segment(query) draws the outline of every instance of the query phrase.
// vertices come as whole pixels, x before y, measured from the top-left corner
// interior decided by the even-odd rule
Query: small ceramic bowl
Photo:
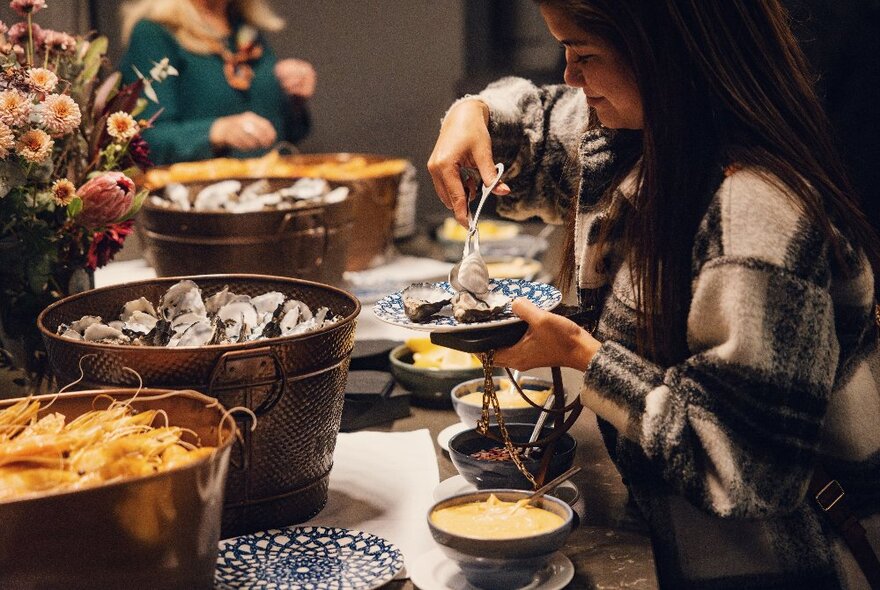
[[[414,402],[434,407],[449,408],[449,394],[453,387],[466,380],[474,379],[483,375],[482,367],[458,369],[438,369],[417,367],[413,366],[413,351],[404,344],[394,348],[389,355],[391,372],[400,385],[412,393]],[[501,368],[495,371],[500,372]]]
[[[479,451],[503,446],[503,444],[481,434],[474,429],[469,429],[452,437],[449,442],[449,451],[451,460],[461,475],[478,489],[501,488],[527,490],[532,488],[531,484],[519,471],[512,460],[498,461],[474,458],[470,455]],[[548,481],[564,472],[573,464],[577,446],[576,440],[568,433],[564,433],[557,441],[545,480]],[[513,442],[527,442],[534,426],[533,424],[505,424]],[[522,461],[531,474],[537,473],[540,465],[540,453],[534,453],[532,457]],[[552,427],[544,427],[539,438],[547,437],[552,431]],[[500,428],[496,425],[489,428],[491,432],[500,436]]]
[[[446,556],[455,561],[470,584],[488,590],[508,590],[525,586],[531,582],[536,572],[542,568],[553,554],[563,546],[572,529],[573,511],[569,505],[560,499],[547,495],[535,500],[535,506],[559,515],[564,523],[552,531],[511,539],[497,540],[477,539],[460,535],[440,528],[433,523],[431,516],[434,511],[453,506],[486,500],[491,492],[502,501],[514,502],[526,497],[529,492],[514,490],[496,489],[461,494],[435,503],[428,512],[428,525],[434,539],[441,547]]]
[[[481,417],[482,411],[482,405],[462,401],[463,396],[476,392],[482,392],[484,388],[484,379],[481,377],[463,382],[454,387],[450,393],[450,397],[453,408],[462,422],[469,427],[474,428]],[[506,407],[502,403],[500,407],[504,421],[514,423],[527,423],[534,424],[537,420],[541,413],[540,409],[531,406],[521,407]],[[552,381],[524,375],[520,377],[520,385],[525,390],[543,391],[548,389],[552,390]],[[494,377],[496,391],[500,386],[501,381],[508,383],[510,379],[506,376]],[[489,409],[490,423],[496,423],[494,412]],[[518,393],[514,393],[518,401],[525,402],[521,400]]]

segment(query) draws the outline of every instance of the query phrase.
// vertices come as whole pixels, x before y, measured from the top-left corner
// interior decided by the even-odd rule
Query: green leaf
[[[131,116],[136,118],[138,115],[142,113],[149,103],[146,99],[142,98],[138,98],[134,108],[131,113]]]
[[[79,83],[84,85],[90,83],[97,74],[101,67],[103,58],[107,51],[108,47],[108,38],[101,36],[94,39],[91,43],[83,58],[83,70],[80,74],[79,79]]]
[[[127,221],[128,220],[135,216],[140,209],[148,193],[147,189],[143,189],[135,195],[132,205],[129,209],[118,221],[119,222]]]
[[[77,196],[78,197],[74,197],[67,207],[68,217],[72,218],[76,217],[83,209],[83,202],[81,198]]]

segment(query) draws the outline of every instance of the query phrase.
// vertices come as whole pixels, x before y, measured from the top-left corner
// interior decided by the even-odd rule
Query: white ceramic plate
[[[312,590],[371,590],[382,586],[393,578],[403,567],[402,553],[387,540],[365,532],[339,528],[305,526],[267,530],[220,541],[215,576],[215,588],[226,590],[236,588],[308,588]]]
[[[437,547],[416,558],[408,569],[411,581],[421,590],[477,590],[467,582],[462,572],[455,562],[446,558],[441,549]],[[536,573],[531,583],[519,590],[561,590],[574,578],[574,567],[570,559],[560,552],[556,552],[550,559],[546,566]]]
[[[472,428],[461,422],[458,422],[443,429],[437,436],[436,440],[439,447],[448,453],[449,451],[449,442],[452,437],[459,433]]]
[[[415,330],[435,332],[451,332],[494,327],[514,323],[520,321],[510,310],[509,306],[500,319],[470,323],[459,323],[452,315],[451,306],[447,306],[424,323],[412,322],[405,314],[402,298],[402,290],[381,298],[373,307],[374,314],[380,319],[390,324]],[[540,308],[549,311],[556,307],[562,300],[561,292],[552,285],[519,279],[492,279],[490,283],[490,290],[499,292],[511,299],[525,297]],[[453,294],[454,290],[448,282],[432,283],[432,285]]]

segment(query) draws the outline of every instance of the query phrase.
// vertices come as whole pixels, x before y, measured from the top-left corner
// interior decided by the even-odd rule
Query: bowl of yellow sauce
[[[433,344],[427,337],[415,337],[396,347],[389,353],[389,361],[391,372],[398,383],[412,393],[414,403],[428,406],[448,408],[450,391],[459,383],[477,378],[483,375],[483,370],[478,358],[474,355]]]
[[[524,502],[530,492],[513,490],[497,489],[462,494],[437,502],[428,512],[428,525],[434,539],[448,557],[456,562],[470,584],[479,588],[512,590],[529,584],[538,570],[543,567],[552,555],[563,546],[572,529],[574,513],[568,504],[557,498],[545,496],[528,505]]]
[[[495,376],[494,383],[500,409],[504,420],[510,422],[535,424],[542,410],[529,404],[516,389],[511,389],[508,377]],[[483,376],[457,384],[450,392],[450,400],[462,423],[474,428],[481,417],[484,386]],[[542,406],[552,392],[552,381],[524,375],[520,377],[519,384],[527,398],[537,405]],[[494,413],[490,411],[490,423],[496,423]]]

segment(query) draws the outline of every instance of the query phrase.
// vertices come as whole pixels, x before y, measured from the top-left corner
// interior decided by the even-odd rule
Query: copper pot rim
[[[191,354],[200,350],[222,353],[233,351],[263,348],[269,346],[300,342],[320,337],[349,323],[355,321],[361,310],[361,304],[358,298],[349,292],[337,287],[320,282],[281,276],[253,274],[221,274],[160,277],[111,285],[71,295],[51,304],[42,310],[37,318],[37,326],[42,336],[62,345],[74,344],[96,351],[139,351],[150,352],[161,351],[173,354]],[[182,280],[191,280],[196,283],[200,280],[243,281],[251,280],[280,282],[326,289],[351,300],[354,304],[353,312],[334,324],[305,334],[286,336],[257,340],[245,343],[235,343],[193,347],[170,347],[147,345],[137,346],[91,342],[67,339],[56,333],[49,330],[45,325],[45,317],[57,309],[74,301],[91,297],[96,293],[101,293],[124,287],[133,287],[163,283],[173,284]]]
[[[0,509],[20,503],[47,500],[63,500],[78,494],[92,493],[98,491],[113,490],[121,487],[152,480],[159,480],[174,477],[178,473],[197,468],[206,463],[214,460],[217,454],[224,452],[236,439],[237,426],[233,417],[217,398],[210,397],[194,390],[181,390],[165,388],[110,388],[106,389],[94,389],[64,393],[55,393],[0,400],[0,408],[10,405],[24,399],[39,401],[76,397],[101,396],[101,395],[115,397],[123,394],[136,396],[135,402],[157,400],[169,397],[185,397],[204,404],[206,408],[216,408],[222,416],[218,424],[218,435],[222,436],[222,440],[217,443],[215,451],[210,454],[184,466],[147,475],[128,477],[119,480],[79,489],[29,494],[23,497],[0,500]]]
[[[258,211],[240,212],[235,212],[223,210],[196,211],[190,210],[186,211],[172,208],[168,208],[153,204],[149,199],[144,200],[141,209],[151,212],[166,212],[183,216],[193,216],[202,217],[215,216],[222,217],[233,216],[246,218],[261,215],[273,214],[282,217],[286,214],[304,211],[310,212],[327,208],[332,205],[341,205],[347,202],[348,198],[342,201],[327,203],[321,200],[287,209],[267,209]],[[175,183],[185,186],[200,184],[217,183],[229,180],[246,181],[256,181],[263,180],[274,181],[278,180],[289,181],[296,179],[307,178],[302,176],[256,176],[250,177],[232,176],[223,178]],[[150,195],[154,195],[169,185],[165,185],[150,190]],[[329,183],[343,185],[345,181],[336,181],[328,180]]]

